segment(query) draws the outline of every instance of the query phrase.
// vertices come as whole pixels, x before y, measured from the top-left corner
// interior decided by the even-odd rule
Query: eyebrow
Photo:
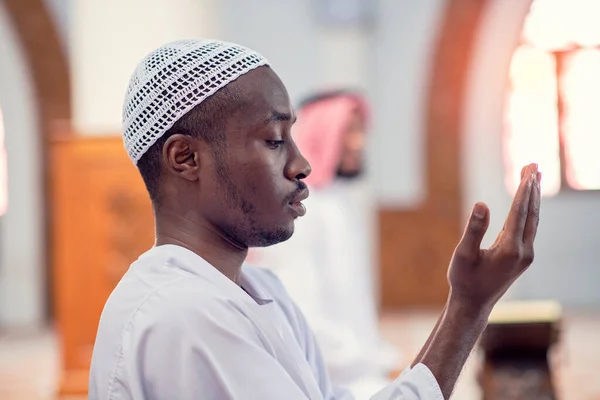
[[[280,122],[291,121],[293,124],[296,120],[296,115],[294,115],[290,113],[284,113],[276,111],[272,111],[270,115],[265,121],[265,124],[268,124],[276,122]]]

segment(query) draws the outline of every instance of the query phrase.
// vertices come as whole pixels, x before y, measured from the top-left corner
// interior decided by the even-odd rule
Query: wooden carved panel
[[[61,385],[61,394],[87,394],[88,371],[99,318],[106,299],[130,264],[142,253],[153,245],[154,239],[153,218],[151,204],[140,176],[124,151],[121,138],[115,136],[108,138],[79,138],[52,142],[51,153],[53,192],[54,197],[52,218],[54,294],[55,313],[62,346],[62,359],[63,371]]]

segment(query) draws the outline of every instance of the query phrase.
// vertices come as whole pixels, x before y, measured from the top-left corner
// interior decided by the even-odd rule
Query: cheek
[[[281,205],[291,188],[286,185],[284,172],[286,156],[284,149],[274,150],[270,149],[263,145],[261,146],[257,145],[239,153],[230,159],[230,166],[231,175],[236,185],[239,189],[244,200],[250,203],[258,209],[264,209],[277,205]]]
[[[278,204],[282,202],[285,194],[281,195],[280,185],[276,184],[282,179],[274,175],[266,174],[257,179],[252,180],[249,184],[249,190],[252,194],[253,198],[260,204],[269,205]]]
[[[281,205],[285,198],[288,194],[285,189],[283,168],[273,165],[268,164],[259,166],[252,169],[252,173],[247,177],[246,184],[248,192],[252,197],[257,206],[263,206],[266,208]]]
[[[271,197],[276,186],[276,175],[273,170],[266,165],[255,163],[246,163],[239,167],[240,174],[237,174],[236,181],[238,183],[238,187],[242,188],[245,193],[255,198],[261,198],[262,197],[266,199]]]

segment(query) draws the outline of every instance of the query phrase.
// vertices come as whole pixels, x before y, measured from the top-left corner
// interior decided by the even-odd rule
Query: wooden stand
[[[513,302],[499,304],[490,318],[489,324],[480,341],[484,356],[484,362],[480,376],[480,382],[483,393],[483,400],[557,400],[556,393],[548,360],[549,350],[558,341],[561,312],[560,308],[555,302]]]
[[[154,226],[151,204],[139,173],[128,158],[119,135],[103,138],[77,138],[52,142],[50,153],[53,204],[51,241],[53,278],[53,302],[55,306],[55,316],[61,348],[61,374],[58,396],[87,396],[89,368],[100,314],[109,295],[131,263],[154,244]]]

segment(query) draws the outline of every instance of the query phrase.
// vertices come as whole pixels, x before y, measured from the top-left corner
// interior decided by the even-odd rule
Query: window
[[[506,184],[511,192],[515,191],[520,179],[520,167],[532,161],[539,163],[544,175],[543,195],[552,196],[562,189],[587,190],[600,190],[600,26],[596,20],[600,12],[600,1],[578,0],[535,0],[525,23],[521,43],[513,55],[509,75],[509,87],[506,106],[506,133],[504,139],[504,149],[506,169]]]

